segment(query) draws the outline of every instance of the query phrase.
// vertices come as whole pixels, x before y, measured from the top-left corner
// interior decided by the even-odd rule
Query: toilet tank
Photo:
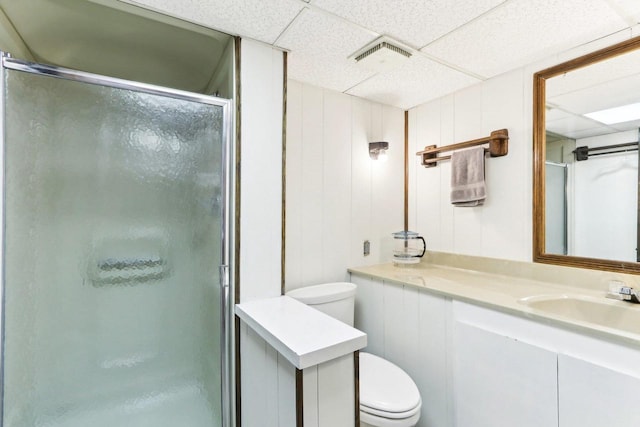
[[[354,319],[354,308],[355,294],[357,286],[355,284],[346,282],[336,282],[311,286],[297,289],[287,292],[286,295],[315,308],[353,327]]]

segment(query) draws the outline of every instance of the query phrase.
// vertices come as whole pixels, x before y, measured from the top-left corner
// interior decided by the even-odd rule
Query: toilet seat
[[[374,416],[386,418],[391,419],[402,419],[409,418],[419,413],[421,408],[421,405],[418,406],[409,411],[398,413],[394,413],[377,410],[378,409],[368,407],[361,404],[360,407],[360,411]]]
[[[360,417],[361,425],[379,427],[414,427],[418,422],[420,418],[420,412],[409,418],[399,419],[392,419],[381,417],[376,416],[360,411]]]
[[[384,427],[395,427],[414,426],[420,417],[421,401],[419,392],[414,382],[401,368],[386,360],[371,354],[361,352],[359,357],[360,365],[360,402],[361,420],[369,424]]]

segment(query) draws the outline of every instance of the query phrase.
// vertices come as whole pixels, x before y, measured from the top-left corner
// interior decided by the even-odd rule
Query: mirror
[[[539,72],[534,75],[534,262],[539,262],[628,273],[640,274],[640,249],[638,189],[638,145],[640,129],[640,36]]]

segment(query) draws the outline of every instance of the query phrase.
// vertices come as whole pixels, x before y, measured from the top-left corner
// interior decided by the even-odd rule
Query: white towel
[[[454,206],[465,207],[482,205],[486,197],[486,190],[484,174],[484,148],[480,146],[464,150],[453,152],[451,158],[451,202]]]

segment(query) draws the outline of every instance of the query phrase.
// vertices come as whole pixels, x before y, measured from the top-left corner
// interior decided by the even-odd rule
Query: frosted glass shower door
[[[201,102],[155,91],[109,86],[110,81],[89,83],[3,68],[5,147],[5,239],[3,427],[215,427],[221,425],[221,345],[223,320],[219,268],[223,263],[224,191],[225,101]]]

